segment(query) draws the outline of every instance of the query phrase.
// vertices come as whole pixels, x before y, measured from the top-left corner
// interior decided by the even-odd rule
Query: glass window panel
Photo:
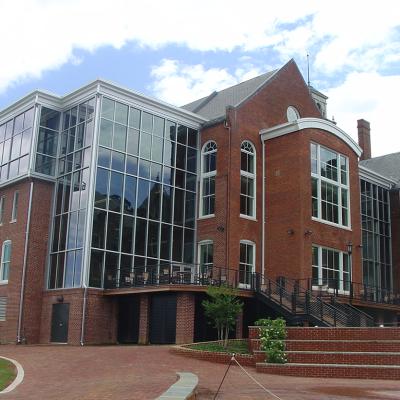
[[[159,220],[161,211],[160,209],[161,195],[161,185],[158,183],[151,183],[150,192],[149,214],[149,218],[155,220]]]
[[[194,129],[190,128],[188,128],[188,146],[190,146],[194,148],[197,148],[197,137],[198,131]]]
[[[154,134],[158,136],[163,137],[164,133],[164,129],[165,121],[164,119],[156,116],[154,116]]]
[[[140,143],[140,156],[147,159],[150,159],[151,149],[151,144],[152,136],[148,134],[142,132],[141,134]]]
[[[147,221],[143,219],[139,218],[136,219],[135,240],[135,254],[141,255],[145,255],[145,248],[147,233],[146,235],[147,227]],[[135,257],[135,261],[136,263],[136,259]]]
[[[80,202],[80,208],[86,208],[87,206],[88,195],[89,185],[88,187],[89,179],[89,168],[87,168],[82,170],[81,174],[80,191],[80,197],[81,195]]]
[[[172,203],[173,205],[172,198],[172,188],[169,186],[165,186],[164,184],[163,189],[162,212],[162,220],[165,222],[171,222],[172,218]]]
[[[180,145],[178,143],[177,147],[176,164],[176,166],[177,168],[184,169],[186,168],[186,146]]]
[[[180,125],[178,126],[177,135],[177,139],[178,143],[185,145],[187,144],[187,127],[183,126],[184,125]]]
[[[3,142],[5,138],[5,134],[6,124],[2,124],[1,126],[0,124],[0,142]]]
[[[172,259],[175,261],[180,262],[182,261],[183,237],[183,229],[179,227],[173,227],[173,250]]]
[[[150,171],[151,163],[148,161],[144,160],[140,160],[139,165],[139,176],[143,178],[150,178]]]
[[[175,192],[174,207],[174,224],[181,225],[183,225],[184,209],[184,204],[185,206],[184,199],[185,195],[184,197],[185,192],[184,191],[179,189],[175,189],[174,192]]]
[[[39,133],[37,149],[37,151],[43,154],[54,156],[58,155],[57,154],[58,134],[48,129],[40,128]]]
[[[130,174],[137,175],[138,169],[138,161],[137,157],[133,157],[128,155],[126,161],[126,173]]]
[[[150,257],[154,257],[154,258],[158,257],[158,253],[159,233],[159,223],[155,222],[149,221],[148,228],[147,249],[147,256]]]
[[[138,185],[137,206],[137,215],[144,218],[147,218],[147,213],[149,197],[149,192],[150,182],[146,180],[140,179],[139,178]]]
[[[186,191],[185,206],[185,226],[192,228],[194,228],[195,224],[195,211],[196,197],[195,193],[187,192]]]
[[[165,141],[164,156],[164,163],[165,165],[174,166],[175,164],[175,148],[176,144],[167,140]]]
[[[188,173],[186,175],[186,190],[195,191],[196,189],[196,175]]]
[[[153,116],[150,114],[146,112],[142,112],[142,124],[141,129],[149,133],[152,133],[153,129]]]
[[[94,208],[93,217],[92,242],[92,247],[100,248],[104,248],[105,244],[105,235],[106,219],[107,215],[106,211],[95,209]]]
[[[124,216],[123,219],[122,241],[121,246],[121,251],[125,253],[133,253],[133,236],[134,218],[133,218],[129,216]]]
[[[12,135],[13,129],[13,120],[11,120],[6,123],[5,134],[5,139],[10,139]]]
[[[74,269],[75,251],[71,251],[66,253],[65,274],[64,286],[65,288],[69,288],[73,286]]]
[[[22,135],[21,148],[20,154],[22,155],[30,152],[31,140],[31,135],[32,131],[33,130],[29,129],[25,131],[24,131]]]
[[[82,250],[78,250],[76,251],[75,252],[75,258],[74,275],[74,279],[73,286],[75,287],[79,287],[81,282],[82,259]]]
[[[187,263],[193,263],[194,257],[194,231],[190,229],[185,229],[184,236],[184,262]]]
[[[54,219],[53,232],[53,236],[52,251],[54,252],[58,251],[59,240],[60,226],[60,216],[56,216]]]
[[[128,111],[128,106],[125,105],[118,102],[116,102],[115,111],[115,121],[122,124],[127,125]]]
[[[106,255],[105,259],[104,272],[104,288],[112,288],[116,285],[118,277],[119,255],[115,253],[107,252]]]
[[[28,172],[29,164],[29,155],[27,155],[25,156],[20,158],[19,163],[19,170],[18,174],[20,175],[24,174]]]
[[[75,107],[71,109],[70,114],[71,112],[70,121],[70,126],[73,126],[77,124],[77,107]]]
[[[105,168],[110,168],[111,156],[111,150],[103,148],[104,147],[99,147],[98,152],[98,166],[107,167]]]
[[[124,154],[119,152],[114,151],[111,153],[112,157],[111,168],[118,171],[123,172],[125,171],[125,156]]]
[[[195,173],[197,168],[197,151],[196,149],[188,148],[187,151],[187,170]],[[215,152],[214,155],[216,154]]]
[[[150,178],[154,181],[161,182],[162,172],[162,165],[160,164],[155,163],[151,163],[151,174]]]
[[[185,188],[185,172],[178,170],[176,170],[175,179],[175,186],[181,188]]]
[[[14,159],[20,156],[21,145],[22,135],[20,134],[16,134],[18,135],[13,136],[12,140],[11,153],[11,159]]]
[[[63,287],[64,273],[64,268],[65,254],[64,252],[58,254],[57,269],[57,280],[56,287],[58,288]]]
[[[98,168],[97,171],[96,181],[95,198],[95,204],[94,202],[95,207],[102,208],[104,209],[107,208],[107,201],[108,183],[110,175],[110,172],[101,168]]]
[[[152,160],[157,162],[162,163],[163,159],[163,139],[157,138],[158,137],[153,137],[152,150]]]
[[[14,128],[13,133],[14,135],[20,133],[23,129],[24,114],[21,114],[15,118],[14,123]]]
[[[104,252],[96,250],[92,250],[91,253],[90,267],[89,280],[89,286],[92,287],[102,287],[102,280],[103,262]]]
[[[79,209],[80,203],[81,180],[81,173],[80,171],[73,173],[73,182],[71,200],[71,210],[75,210]]]
[[[129,119],[129,126],[133,127],[137,129],[140,129],[140,110],[134,108],[130,108]]]
[[[12,140],[7,140],[4,142],[3,155],[2,162],[3,164],[9,161],[10,157],[11,141]]]
[[[91,146],[92,144],[93,135],[94,127],[94,121],[92,120],[90,120],[86,122],[85,139],[85,146]]]
[[[47,107],[42,107],[41,109],[40,126],[48,128],[54,130],[59,130],[60,112],[46,108]]]
[[[102,114],[101,112],[102,117],[112,120],[114,119],[114,115],[115,103],[114,101],[107,98],[103,97],[102,104]]]
[[[165,138],[174,141],[176,141],[176,123],[166,120],[165,133]]]
[[[113,148],[117,150],[124,151],[126,150],[126,146],[127,130],[126,126],[118,124],[114,124],[114,131]]]
[[[68,147],[67,152],[70,153],[74,151],[75,147],[75,141],[76,131],[76,127],[74,126],[75,127],[71,127],[68,132]]]
[[[76,246],[77,248],[82,247],[83,247],[84,238],[86,223],[86,214],[85,210],[81,210],[80,212],[79,210],[78,227],[77,235]]]
[[[24,129],[31,128],[33,125],[34,112],[34,108],[32,108],[25,112],[24,117]]]
[[[111,147],[112,138],[113,132],[113,124],[112,122],[105,119],[101,119],[100,132],[99,144],[104,146]]]
[[[134,215],[135,211],[136,197],[136,185],[137,183],[136,178],[130,176],[126,176],[125,179],[125,187],[124,208],[124,213]]]
[[[76,246],[77,231],[78,221],[78,212],[73,212],[69,214],[69,225],[68,230],[67,245],[67,249],[74,249]]]
[[[131,129],[128,129],[128,136],[127,153],[134,155],[138,155],[139,153],[139,132],[134,129],[129,128]]]
[[[110,188],[109,195],[109,210],[117,212],[121,212],[121,207],[123,188],[124,177],[121,173],[111,172]]]
[[[62,214],[61,218],[60,229],[60,235],[59,250],[65,250],[67,233],[68,221],[68,214]]]
[[[19,160],[15,160],[17,161],[10,162],[9,167],[9,169],[8,178],[11,179],[17,176],[18,174]]]
[[[160,258],[165,260],[169,260],[170,259],[171,247],[171,234],[172,226],[170,225],[165,224],[161,224],[161,232],[160,253]]]
[[[79,149],[83,147],[84,143],[85,129],[85,125],[84,123],[77,125],[76,134],[76,144],[75,149]]]
[[[120,235],[120,231],[121,215],[119,214],[109,212],[108,214],[107,231],[107,249],[117,251],[119,251]]]

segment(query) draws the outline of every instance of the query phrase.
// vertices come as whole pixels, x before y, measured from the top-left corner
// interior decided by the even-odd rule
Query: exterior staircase
[[[315,295],[311,290],[304,289],[294,280],[282,277],[274,281],[270,279],[257,275],[254,285],[256,293],[256,297],[262,302],[284,317],[290,325],[297,325],[307,323],[317,326],[332,327],[366,327],[374,325],[373,318],[367,314],[348,304],[336,302],[333,298]]]
[[[264,352],[259,350],[258,327],[249,327],[249,340],[250,348],[256,361],[256,368],[258,372],[273,374],[308,377],[378,379],[400,379],[400,328],[309,328],[287,328],[286,351],[289,363],[283,364],[272,364],[263,362]]]

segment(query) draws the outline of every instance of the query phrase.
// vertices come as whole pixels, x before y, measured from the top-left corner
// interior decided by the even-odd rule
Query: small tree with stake
[[[218,340],[220,340],[225,348],[227,348],[229,332],[234,328],[238,314],[242,311],[243,303],[237,299],[237,292],[233,289],[226,286],[217,287],[211,286],[207,288],[207,295],[212,299],[203,301],[202,304],[205,310],[206,317],[210,319],[218,332]]]

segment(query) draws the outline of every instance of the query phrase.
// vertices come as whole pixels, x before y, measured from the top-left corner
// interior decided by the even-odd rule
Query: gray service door
[[[58,304],[53,304],[52,310],[52,314],[51,337],[49,341],[59,343],[68,343],[68,336],[69,314],[69,304],[65,303],[60,303]]]

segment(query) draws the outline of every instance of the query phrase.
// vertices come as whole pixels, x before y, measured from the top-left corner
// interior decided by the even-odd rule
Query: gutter
[[[29,198],[28,213],[26,229],[25,236],[24,253],[23,264],[23,268],[21,282],[21,286],[19,308],[18,324],[17,333],[17,344],[21,344],[24,338],[21,338],[22,322],[23,310],[24,294],[26,274],[27,262],[28,246],[30,226],[32,206],[33,190],[35,182],[31,181]]]

